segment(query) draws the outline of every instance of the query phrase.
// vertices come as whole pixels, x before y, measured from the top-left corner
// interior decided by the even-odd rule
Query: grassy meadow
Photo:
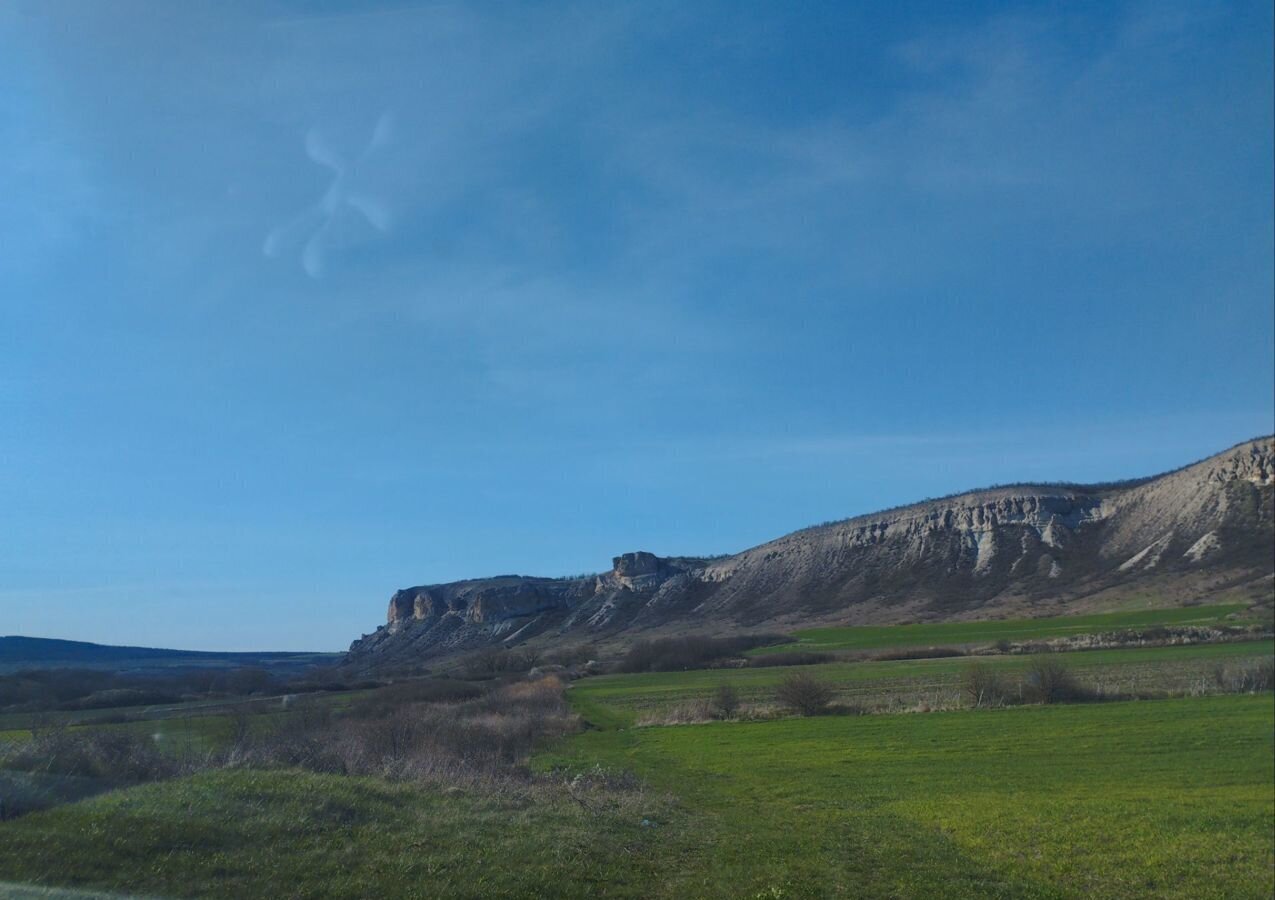
[[[0,824],[0,880],[103,887],[157,895],[234,897],[451,896],[815,897],[820,896],[1079,897],[1263,897],[1271,892],[1275,803],[1275,711],[1269,694],[910,715],[839,716],[663,728],[593,729],[568,739],[535,759],[540,771],[633,770],[649,785],[637,795],[576,796],[561,776],[522,790],[456,789],[291,771],[214,771],[107,794]]]
[[[642,827],[641,820],[662,810],[661,801],[639,797],[593,808],[576,801],[567,790],[544,787],[521,790],[441,789],[375,778],[288,771],[213,771],[107,794],[0,824],[0,881],[103,888],[157,896],[247,898],[328,897],[589,897],[608,886],[630,896],[642,896],[641,885],[658,879],[659,831]]]
[[[264,698],[234,707],[204,702],[131,711],[126,722],[65,713],[62,733],[131,736],[185,762],[223,753],[214,767],[182,764],[161,780],[109,790],[0,823],[0,897],[15,885],[44,885],[174,897],[640,897],[691,898],[905,897],[1269,897],[1275,889],[1275,697],[1270,693],[1216,694],[1217,673],[1271,660],[1275,644],[1260,640],[1054,653],[1102,702],[959,709],[962,679],[971,664],[1020,680],[1032,658],[1015,654],[917,659],[845,659],[816,665],[724,668],[582,677],[551,690],[556,680],[494,682],[488,693],[438,680],[292,700]],[[822,640],[855,650],[992,642],[1157,625],[1235,622],[1230,606],[1036,621],[1031,627],[1002,622],[837,631]],[[790,717],[774,702],[779,683],[798,671],[833,687],[835,705],[880,713]],[[685,725],[649,724],[685,704],[706,701],[723,683],[734,688],[746,710],[740,719]],[[13,716],[0,720],[12,747],[34,747],[28,721]],[[502,739],[519,748],[494,767],[468,764]],[[451,770],[412,749],[442,739]],[[280,742],[301,716],[328,723]],[[552,727],[539,726],[521,697],[542,709]],[[440,691],[467,699],[411,705]]]
[[[829,663],[802,667],[728,668],[600,676],[575,683],[570,691],[574,703],[590,720],[613,726],[632,725],[645,716],[658,716],[686,703],[709,698],[720,684],[730,684],[745,703],[768,703],[780,682],[794,671],[806,672],[834,687],[837,702],[870,708],[906,710],[919,706],[939,707],[959,704],[962,672],[976,663],[1013,675],[1027,668],[1031,657],[1012,655]],[[1071,670],[1087,683],[1116,692],[1186,692],[1207,684],[1217,666],[1251,663],[1270,658],[1275,651],[1272,640],[1088,651],[1063,654]]]
[[[678,796],[683,806],[667,850],[677,862],[660,887],[665,896],[756,897],[788,896],[1261,897],[1271,896],[1275,810],[1275,707],[1268,695],[885,716],[797,718],[763,722],[635,729],[598,729],[580,736],[540,762],[544,766],[623,765]]]
[[[1078,616],[914,624],[910,625],[831,627],[800,630],[792,633],[797,642],[753,650],[753,654],[785,653],[795,650],[824,651],[865,651],[944,646],[966,646],[1007,641],[1040,640],[1155,626],[1220,625],[1235,621],[1248,622],[1244,604],[1222,604],[1205,606],[1135,610]]]

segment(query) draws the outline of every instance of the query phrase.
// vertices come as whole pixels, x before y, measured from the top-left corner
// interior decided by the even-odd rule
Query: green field
[[[1269,897],[1274,888],[1275,708],[1269,695],[908,715],[793,719],[754,723],[595,731],[583,735],[541,764],[575,766],[603,763],[629,767],[680,797],[684,811],[668,839],[669,868],[656,893],[669,896],[1143,897]]]
[[[1267,897],[1274,886],[1275,709],[1270,694],[931,714],[799,719],[662,728],[590,730],[538,758],[537,768],[589,769],[599,764],[638,771],[652,786],[645,795],[573,799],[559,781],[524,789],[445,789],[294,772],[221,771],[107,794],[0,825],[0,881],[101,887],[171,896],[268,897],[306,896],[967,897]]]
[[[0,823],[0,897],[15,883],[105,889],[146,895],[245,898],[363,896],[765,898],[806,897],[1269,897],[1275,889],[1275,699],[1269,694],[1199,696],[1216,689],[1215,669],[1252,666],[1275,655],[1275,641],[1265,640],[1085,651],[1057,655],[1106,702],[907,714],[959,706],[962,672],[977,662],[1016,680],[1032,658],[1011,654],[598,676],[572,682],[566,696],[587,727],[543,749],[529,762],[536,777],[510,770],[423,783],[286,770],[222,769],[103,793]],[[136,721],[95,723],[84,713],[54,714],[74,732],[92,728],[137,731],[191,764],[230,743],[237,728],[268,731],[311,704],[340,713],[360,696],[350,692],[240,703],[204,702],[130,710]],[[1235,606],[1047,620],[987,623],[812,631],[840,650],[1016,640],[1148,625],[1223,621]],[[833,684],[836,704],[884,714],[784,718],[774,702],[777,684],[796,670]],[[749,710],[744,720],[690,725],[647,724],[725,684],[734,686]],[[0,737],[25,739],[28,722],[15,716],[0,721]],[[62,799],[110,787],[68,783]],[[641,786],[608,773],[637,773]]]
[[[441,790],[375,779],[293,772],[239,771],[210,772],[174,781],[131,788],[0,824],[0,896],[5,881],[88,887],[175,897],[273,898],[296,897],[406,897],[593,896],[602,885],[613,885],[637,897],[641,883],[657,881],[658,831],[640,826],[643,818],[662,811],[661,801],[635,798],[589,810],[562,789]]]
[[[718,685],[726,683],[736,688],[744,702],[770,702],[779,683],[794,671],[806,672],[837,687],[837,700],[867,707],[902,707],[927,702],[937,706],[958,700],[961,672],[976,661],[1012,674],[1028,666],[1029,656],[991,656],[911,660],[844,662],[798,667],[733,668],[593,677],[579,682],[570,689],[573,702],[589,720],[608,725],[630,725],[643,715],[659,713],[686,702],[709,697]],[[1066,654],[1062,657],[1081,679],[1092,685],[1126,692],[1188,691],[1197,683],[1206,682],[1218,663],[1235,665],[1270,658],[1275,651],[1275,642],[1264,640],[1229,643],[1087,651]]]
[[[794,651],[866,651],[914,647],[963,646],[1009,641],[1038,640],[1159,625],[1211,625],[1228,623],[1228,617],[1237,618],[1248,609],[1243,603],[1166,609],[1150,609],[1082,616],[881,626],[832,627],[801,630],[792,633],[797,642],[757,649],[754,654],[780,653]]]
[[[234,731],[239,710],[247,713],[251,728],[267,728],[281,720],[289,707],[281,696],[193,701],[187,703],[79,711],[59,711],[39,714],[15,713],[0,715],[0,741],[28,739],[33,725],[51,723],[75,728],[118,729],[152,736],[159,744],[178,752],[201,752],[221,747]],[[342,709],[368,691],[352,690],[307,694],[294,698],[292,702],[324,706],[336,710]]]

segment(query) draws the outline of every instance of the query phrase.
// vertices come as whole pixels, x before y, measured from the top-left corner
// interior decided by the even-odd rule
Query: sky
[[[18,0],[0,5],[0,633],[200,649],[339,649],[379,624],[395,588],[500,573],[556,575],[605,570],[621,551],[708,554],[739,551],[803,526],[996,482],[1117,479],[1170,469],[1275,429],[1272,4],[1268,3],[761,3],[79,2]]]

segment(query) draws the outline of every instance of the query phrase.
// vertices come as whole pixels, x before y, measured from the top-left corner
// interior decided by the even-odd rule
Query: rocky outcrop
[[[350,647],[352,662],[412,659],[495,643],[511,645],[534,638],[578,640],[623,630],[654,627],[729,628],[826,622],[887,621],[919,616],[969,616],[1048,603],[1051,613],[1114,590],[1134,590],[1155,580],[1205,594],[1221,585],[1265,584],[1267,593],[1275,566],[1272,495],[1275,490],[1275,441],[1264,437],[1163,476],[1112,485],[1020,485],[982,490],[802,530],[732,556],[711,560],[689,557],[663,558],[642,550],[614,557],[610,571],[586,578],[552,579],[509,576],[403,589],[391,598],[386,624]]]

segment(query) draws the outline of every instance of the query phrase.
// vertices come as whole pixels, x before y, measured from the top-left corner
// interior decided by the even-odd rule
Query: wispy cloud
[[[289,221],[270,230],[262,247],[266,257],[276,257],[299,246],[302,269],[313,278],[321,278],[325,265],[325,258],[340,228],[352,214],[382,234],[389,233],[393,223],[392,213],[384,200],[359,189],[359,176],[378,151],[387,146],[392,140],[393,120],[388,112],[381,112],[366,144],[358,155],[349,160],[333,147],[316,126],[306,132],[304,144],[306,154],[314,163],[332,171],[332,181],[319,200]]]

